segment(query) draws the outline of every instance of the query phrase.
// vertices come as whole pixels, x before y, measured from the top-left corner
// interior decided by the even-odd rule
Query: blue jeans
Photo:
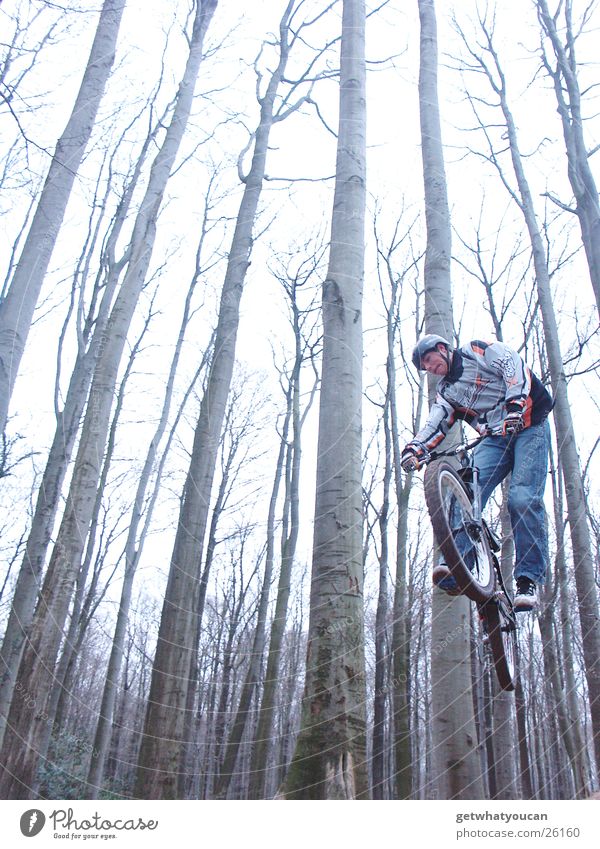
[[[543,499],[548,469],[548,458],[550,442],[549,422],[545,420],[539,424],[531,426],[512,438],[500,436],[487,437],[475,450],[474,461],[479,470],[479,478],[483,508],[497,485],[512,472],[508,496],[508,507],[515,545],[515,578],[525,576],[538,583],[545,581],[548,559],[548,548],[546,519]]]

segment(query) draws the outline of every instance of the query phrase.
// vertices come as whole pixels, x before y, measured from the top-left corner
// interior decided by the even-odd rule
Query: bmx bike
[[[479,472],[474,462],[472,451],[487,435],[444,452],[431,452],[427,459],[424,480],[425,497],[436,541],[459,591],[475,602],[487,636],[498,681],[502,690],[515,690],[516,630],[516,620],[513,605],[504,583],[497,554],[501,547],[482,515]],[[459,465],[449,462],[450,457],[459,460]]]

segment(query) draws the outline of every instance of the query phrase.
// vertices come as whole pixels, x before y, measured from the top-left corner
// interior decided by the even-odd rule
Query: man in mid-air
[[[475,463],[478,468],[483,508],[497,485],[511,472],[508,506],[515,544],[515,611],[532,611],[537,603],[537,585],[545,580],[548,556],[546,523],[543,498],[547,475],[550,438],[547,418],[552,406],[552,399],[538,377],[532,373],[518,353],[503,343],[476,340],[455,349],[441,336],[429,334],[420,339],[413,351],[412,362],[417,369],[439,377],[436,400],[431,407],[425,424],[403,450],[401,463],[405,471],[417,470],[444,438],[456,420],[464,420],[482,434],[492,432],[475,450]],[[458,594],[458,587],[447,565],[441,561],[433,571],[433,583],[452,596]]]

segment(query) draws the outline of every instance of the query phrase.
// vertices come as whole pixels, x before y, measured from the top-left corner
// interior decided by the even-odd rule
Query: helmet
[[[450,343],[444,338],[436,334],[427,334],[418,341],[412,353],[412,363],[417,370],[422,370],[421,362],[423,357],[428,353],[436,350],[438,344],[442,344],[446,346],[447,350],[450,351],[451,347]]]

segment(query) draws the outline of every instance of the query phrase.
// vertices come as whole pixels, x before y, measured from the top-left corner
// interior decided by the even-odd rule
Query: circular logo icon
[[[20,828],[23,835],[29,837],[33,837],[39,834],[44,827],[46,819],[44,814],[41,810],[35,809],[30,809],[23,814],[20,819]]]

